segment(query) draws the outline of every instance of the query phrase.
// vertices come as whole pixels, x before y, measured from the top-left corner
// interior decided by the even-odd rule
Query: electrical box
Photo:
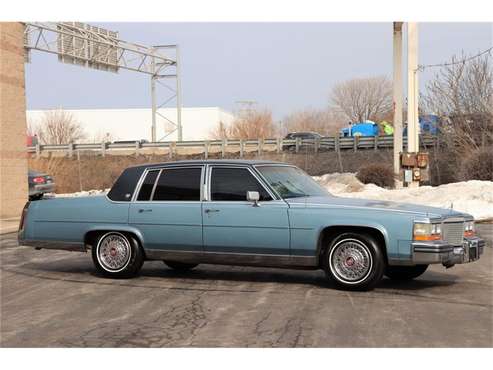
[[[400,154],[401,167],[403,175],[403,179],[405,183],[420,182],[424,182],[429,181],[429,154],[425,152],[411,153],[404,152]]]
[[[404,181],[405,183],[409,183],[412,182],[413,178],[413,174],[412,170],[404,170]]]
[[[406,167],[415,167],[416,165],[416,154],[414,153],[401,153],[401,166]]]
[[[417,167],[418,167],[422,169],[427,168],[429,163],[429,157],[428,153],[421,152],[417,154]]]

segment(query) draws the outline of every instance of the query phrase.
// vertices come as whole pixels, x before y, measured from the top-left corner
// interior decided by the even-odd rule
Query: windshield
[[[300,169],[296,167],[286,166],[259,166],[255,168],[262,174],[272,188],[284,199],[308,196],[328,196],[329,193],[304,172]]]

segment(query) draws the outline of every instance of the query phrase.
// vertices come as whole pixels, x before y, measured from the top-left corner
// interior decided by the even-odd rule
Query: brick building
[[[5,218],[19,216],[28,196],[27,173],[26,140],[26,109],[24,67],[24,52],[23,41],[24,27],[22,23],[14,22],[0,22],[0,219]]]

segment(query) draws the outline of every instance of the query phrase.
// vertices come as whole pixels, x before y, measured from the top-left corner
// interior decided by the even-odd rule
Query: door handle
[[[220,210],[218,209],[205,209],[205,213],[213,213],[220,212]]]
[[[152,212],[152,209],[139,209],[138,211],[139,213],[148,212]]]

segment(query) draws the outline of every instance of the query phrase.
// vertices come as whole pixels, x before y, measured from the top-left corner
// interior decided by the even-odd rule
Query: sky
[[[167,44],[179,44],[181,52],[183,107],[217,106],[230,111],[235,109],[237,100],[255,100],[259,106],[271,109],[275,118],[280,119],[293,112],[307,108],[324,108],[328,105],[331,88],[339,82],[353,78],[383,75],[392,78],[392,23],[386,23],[218,23],[109,23],[87,22],[118,32],[121,39],[146,45]],[[26,89],[28,109],[50,109],[62,107],[66,109],[145,108],[151,105],[149,75],[122,70],[117,74],[83,68],[58,62],[56,55],[33,51],[30,64],[26,64]],[[493,45],[493,23],[419,23],[419,64],[431,64],[444,62],[463,51],[472,55]],[[421,90],[438,70],[428,69],[420,74]]]

